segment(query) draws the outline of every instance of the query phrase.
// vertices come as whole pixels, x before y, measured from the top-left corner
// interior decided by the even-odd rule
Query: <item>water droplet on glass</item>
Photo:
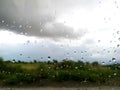
[[[111,75],[107,76],[110,78],[111,78]]]
[[[78,69],[78,67],[75,67],[75,69]]]
[[[43,69],[40,70],[43,71]]]
[[[116,50],[114,50],[114,53],[118,51]]]
[[[30,42],[30,40],[27,40],[27,44],[31,43]]]
[[[1,22],[4,23],[6,21],[2,20]]]
[[[10,25],[6,24],[7,27]]]
[[[78,52],[74,51],[74,55],[75,54]]]
[[[120,38],[117,39],[120,41]]]
[[[80,52],[83,53],[83,51]]]
[[[120,45],[118,43],[117,47],[119,47]]]
[[[52,77],[55,78],[54,74]]]
[[[27,35],[27,33],[24,34]]]
[[[66,38],[68,38],[68,35],[66,35]]]
[[[30,56],[26,57],[29,58],[30,58]]]
[[[98,40],[98,42],[101,42],[101,40]]]
[[[43,57],[40,58],[43,59]]]
[[[117,4],[117,1],[114,1],[115,4]]]
[[[16,21],[13,21],[13,24],[16,24]]]
[[[48,69],[51,69],[51,67],[48,67]]]
[[[66,23],[66,21],[63,22]]]
[[[32,27],[33,26],[29,26],[30,30]]]
[[[101,4],[101,1],[97,2],[100,4]]]
[[[60,45],[61,48],[63,48],[63,45]]]
[[[14,60],[13,58],[12,63],[15,63],[15,59]]]
[[[106,51],[109,53],[110,53],[110,51]]]
[[[109,64],[110,63],[113,61],[109,60]]]
[[[51,58],[52,57],[48,56],[48,60],[51,60]]]
[[[116,73],[112,74],[115,76],[118,74]]]
[[[116,58],[112,58],[112,60],[116,60]]]
[[[22,56],[22,54],[19,55]]]
[[[102,65],[106,64],[104,63],[106,62],[102,62]]]
[[[19,25],[19,28],[22,28],[22,25]]]
[[[112,58],[112,61],[115,62],[116,62],[116,58]]]
[[[83,57],[80,59],[85,59]]]
[[[49,55],[48,58],[51,58]]]
[[[43,29],[40,29],[40,32],[43,32]]]
[[[117,31],[117,35],[118,33],[119,35],[120,31]]]
[[[23,35],[23,32],[19,33],[22,35]]]
[[[37,42],[35,39],[34,43],[36,44]]]

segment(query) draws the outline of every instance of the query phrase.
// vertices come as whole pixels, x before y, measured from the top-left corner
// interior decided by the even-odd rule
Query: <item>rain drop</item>
[[[78,52],[74,51],[74,55],[75,54]]]
[[[114,50],[114,53],[118,51],[116,50]]]
[[[51,69],[51,67],[48,67],[48,69]]]
[[[40,70],[43,71],[43,69]]]
[[[15,63],[15,59],[14,60],[13,58],[12,63]]]
[[[24,34],[27,35],[27,33]]]
[[[112,62],[113,60],[115,63],[116,59],[117,58],[112,58]]]
[[[30,42],[30,40],[27,40],[27,44],[31,43]]]
[[[60,45],[61,48],[63,48],[63,45]]]
[[[101,42],[101,40],[98,40],[98,42]]]
[[[22,54],[19,55],[22,56]]]
[[[112,58],[112,60],[116,60],[116,58]]]
[[[48,58],[51,58],[49,55]]]
[[[48,60],[51,60],[51,58],[52,57],[48,56]]]
[[[111,78],[111,75],[107,76],[110,78]]]
[[[120,31],[117,31],[117,35],[118,33],[119,35]]]
[[[120,45],[118,43],[117,47],[119,47]]]
[[[75,69],[78,69],[78,67],[75,67]]]
[[[106,62],[102,62],[102,65],[106,64],[104,63]]]
[[[43,59],[43,57],[40,58]]]
[[[112,74],[115,76],[118,74],[116,73]]]
[[[30,30],[32,27],[33,26],[29,26]]]
[[[22,28],[22,25],[19,25],[19,28]]]
[[[1,22],[4,23],[6,21],[2,20]]]
[[[120,38],[117,39],[120,41]]]
[[[66,35],[66,38],[68,38],[68,35]]]
[[[43,32],[43,29],[40,29],[40,32]]]
[[[113,61],[109,60],[109,64],[110,63]]]

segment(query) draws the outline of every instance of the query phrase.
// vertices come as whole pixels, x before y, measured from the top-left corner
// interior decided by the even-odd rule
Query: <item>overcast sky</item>
[[[44,60],[48,60],[47,56],[51,56],[51,60],[54,59],[61,60],[66,58],[74,60],[92,61],[107,62],[112,63],[110,62],[116,62],[112,58],[116,58],[117,63],[120,59],[119,52],[120,54],[120,45],[119,47],[120,41],[120,1],[118,0],[0,0],[0,57],[2,57],[7,60],[10,59],[22,60],[27,61],[34,60],[34,59],[43,61]]]

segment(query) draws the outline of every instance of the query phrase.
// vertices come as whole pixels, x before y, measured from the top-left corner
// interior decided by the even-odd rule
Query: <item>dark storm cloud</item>
[[[80,3],[80,5],[84,5],[88,6],[89,4],[87,3],[92,3],[87,1],[89,0],[76,0],[76,2],[73,2],[73,0],[0,0],[0,28],[2,29],[6,29],[12,31],[16,33],[19,33],[24,34],[30,36],[34,36],[48,38],[57,39],[64,38],[68,37],[67,38],[74,38],[72,39],[80,37],[84,34],[81,35],[80,33],[82,32],[76,33],[75,33],[72,27],[65,26],[64,24],[55,22],[56,19],[58,14],[65,12],[70,9],[76,5],[78,6]]]

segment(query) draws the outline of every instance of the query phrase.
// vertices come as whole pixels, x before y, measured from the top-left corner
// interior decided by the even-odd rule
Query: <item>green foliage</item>
[[[33,63],[25,62],[23,63],[19,61],[14,63],[5,61],[4,62],[3,58],[0,58],[0,84],[11,85],[16,85],[21,83],[24,84],[41,83],[41,81],[50,81],[59,82],[70,81],[74,81],[84,83],[82,82],[91,83],[100,83],[98,84],[111,83],[116,81],[114,80],[120,80],[120,68],[119,70],[120,65],[118,64],[109,65],[103,66],[99,64],[97,63],[99,62],[94,62],[90,64],[89,62],[85,63],[81,61],[76,62],[71,60],[64,60],[60,62],[59,62],[56,60],[45,62],[38,62],[34,61]],[[116,82],[120,84],[120,81],[118,81]]]

